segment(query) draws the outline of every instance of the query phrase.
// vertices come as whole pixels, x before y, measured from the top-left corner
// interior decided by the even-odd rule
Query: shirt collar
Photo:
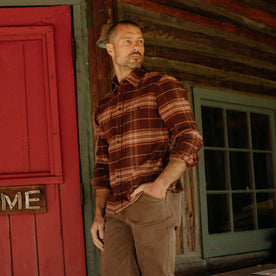
[[[136,69],[131,72],[124,80],[128,81],[128,82],[136,88],[139,84],[144,75],[145,75],[146,71],[143,67]],[[119,84],[116,76],[115,76],[112,81],[112,91],[115,92],[116,92],[119,86]]]

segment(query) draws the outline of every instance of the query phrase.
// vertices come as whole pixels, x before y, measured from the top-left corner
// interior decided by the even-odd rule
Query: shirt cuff
[[[189,168],[190,168],[198,164],[199,160],[199,158],[197,154],[191,154],[182,156],[180,155],[171,154],[169,159],[172,160],[176,160],[181,161],[186,163],[188,169]]]

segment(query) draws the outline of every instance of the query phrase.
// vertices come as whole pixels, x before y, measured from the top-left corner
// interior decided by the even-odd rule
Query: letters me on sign
[[[37,213],[41,213],[46,212],[45,185],[35,185],[31,186],[22,186],[4,187],[0,187],[0,215],[16,214]]]

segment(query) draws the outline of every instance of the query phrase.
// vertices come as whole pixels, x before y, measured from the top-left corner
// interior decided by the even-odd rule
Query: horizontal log
[[[217,29],[225,32],[247,37],[254,40],[261,41],[265,43],[269,44],[275,47],[276,45],[276,40],[272,37],[268,35],[264,36],[263,34],[252,31],[242,26],[236,25],[231,23],[218,20],[213,18],[209,18],[198,14],[192,14],[183,10],[171,7],[161,4],[152,2],[148,0],[121,0],[121,2],[141,7],[145,9],[149,10],[172,17],[187,21],[199,25]]]
[[[233,72],[227,72],[217,69],[196,64],[185,62],[175,61],[162,58],[150,57],[145,57],[145,62],[150,62],[154,64],[160,68],[160,66],[166,68],[171,68],[181,72],[182,71],[198,74],[199,73],[209,77],[215,77],[219,79],[226,79],[236,81],[247,84],[260,85],[266,87],[270,87],[274,89],[276,88],[276,81],[273,81],[247,75],[245,73],[241,74]]]
[[[182,40],[197,47],[199,45],[201,45],[210,48],[216,49],[220,49],[226,52],[232,53],[245,56],[249,58],[253,58],[258,59],[262,61],[266,61],[270,63],[276,63],[276,54],[272,53],[264,52],[258,49],[252,41],[251,47],[243,44],[238,41],[233,41],[227,39],[221,39],[203,34],[199,33],[194,33],[173,29],[170,27],[159,26],[151,25],[144,25],[143,30],[145,34],[155,36],[156,38],[160,37],[164,38],[170,38]],[[138,21],[138,23],[143,24]]]
[[[271,5],[272,0],[240,0],[240,2],[251,6],[265,11],[276,16],[276,6]]]
[[[243,55],[251,59],[254,58],[271,63],[276,63],[276,50],[275,48],[257,41],[250,40],[245,38],[230,34],[225,33],[221,31],[208,28],[198,25],[193,24],[177,19],[157,14],[147,10],[120,2],[119,1],[120,19],[129,19],[138,23],[143,29],[144,33],[157,38],[162,38],[183,40],[183,44],[190,44],[196,47],[200,46],[222,50],[222,51],[236,54],[240,56]]]
[[[216,273],[220,273],[237,269],[244,268],[251,266],[267,263],[269,265],[265,265],[263,271],[274,266],[268,263],[274,261],[270,251],[260,251],[258,252],[254,252],[229,256],[220,257],[216,258],[204,259],[200,256],[196,257],[191,257],[187,258],[185,255],[176,257],[176,276],[189,276],[208,275],[212,275]]]
[[[218,57],[212,57],[202,54],[196,53],[192,51],[187,51],[156,46],[146,45],[146,57],[159,57],[172,60],[181,61],[197,64],[221,70],[227,72],[234,72],[248,75],[266,79],[276,81],[275,71],[246,65],[236,62]]]
[[[275,71],[275,64],[271,63],[273,60],[273,55],[268,55],[268,57],[271,57],[270,60],[266,61],[238,54],[233,54],[232,52],[228,52],[223,49],[214,48],[203,45],[195,44],[191,44],[185,41],[177,39],[166,38],[154,37],[146,34],[144,35],[146,48],[147,50],[147,46],[156,47],[162,47],[166,48],[170,51],[171,50],[180,50],[180,51],[193,53],[199,55],[204,55],[216,59],[223,59],[227,61],[227,62],[231,62],[243,64],[247,66],[255,68],[258,70],[262,70],[262,69],[271,71]]]
[[[250,76],[235,73],[231,73],[218,70],[217,69],[209,68],[200,65],[190,64],[190,63],[166,60],[161,58],[151,58],[145,57],[145,61],[144,64],[146,69],[152,71],[157,71],[170,74],[171,75],[182,81],[186,81],[190,82],[194,86],[202,86],[215,87],[224,89],[225,88],[233,90],[251,93],[261,95],[267,95],[271,96],[276,97],[276,82],[260,79]]]
[[[276,26],[276,16],[273,15],[267,12],[263,11],[258,8],[253,7],[248,3],[247,5],[240,3],[240,0],[222,0],[224,1],[218,0],[202,0],[216,6],[225,8],[226,9],[230,11],[235,13],[240,14],[248,18],[249,18],[266,23],[266,24],[275,28]]]
[[[178,9],[185,10],[193,14],[200,14],[206,17],[210,18],[214,18],[223,22],[228,22],[237,25],[243,26],[255,31],[271,35],[275,37],[275,31],[274,27],[269,26],[263,22],[253,20],[240,14],[234,13],[222,7],[215,5],[209,3],[203,0],[192,0],[188,1],[178,0],[173,0],[169,1],[165,0],[151,0],[151,1],[164,4]]]

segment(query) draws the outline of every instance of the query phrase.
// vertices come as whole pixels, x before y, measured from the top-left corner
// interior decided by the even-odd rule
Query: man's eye
[[[130,40],[125,40],[124,42],[125,44],[129,44],[130,42]]]
[[[139,44],[143,44],[145,42],[143,40],[139,40],[138,42]]]

